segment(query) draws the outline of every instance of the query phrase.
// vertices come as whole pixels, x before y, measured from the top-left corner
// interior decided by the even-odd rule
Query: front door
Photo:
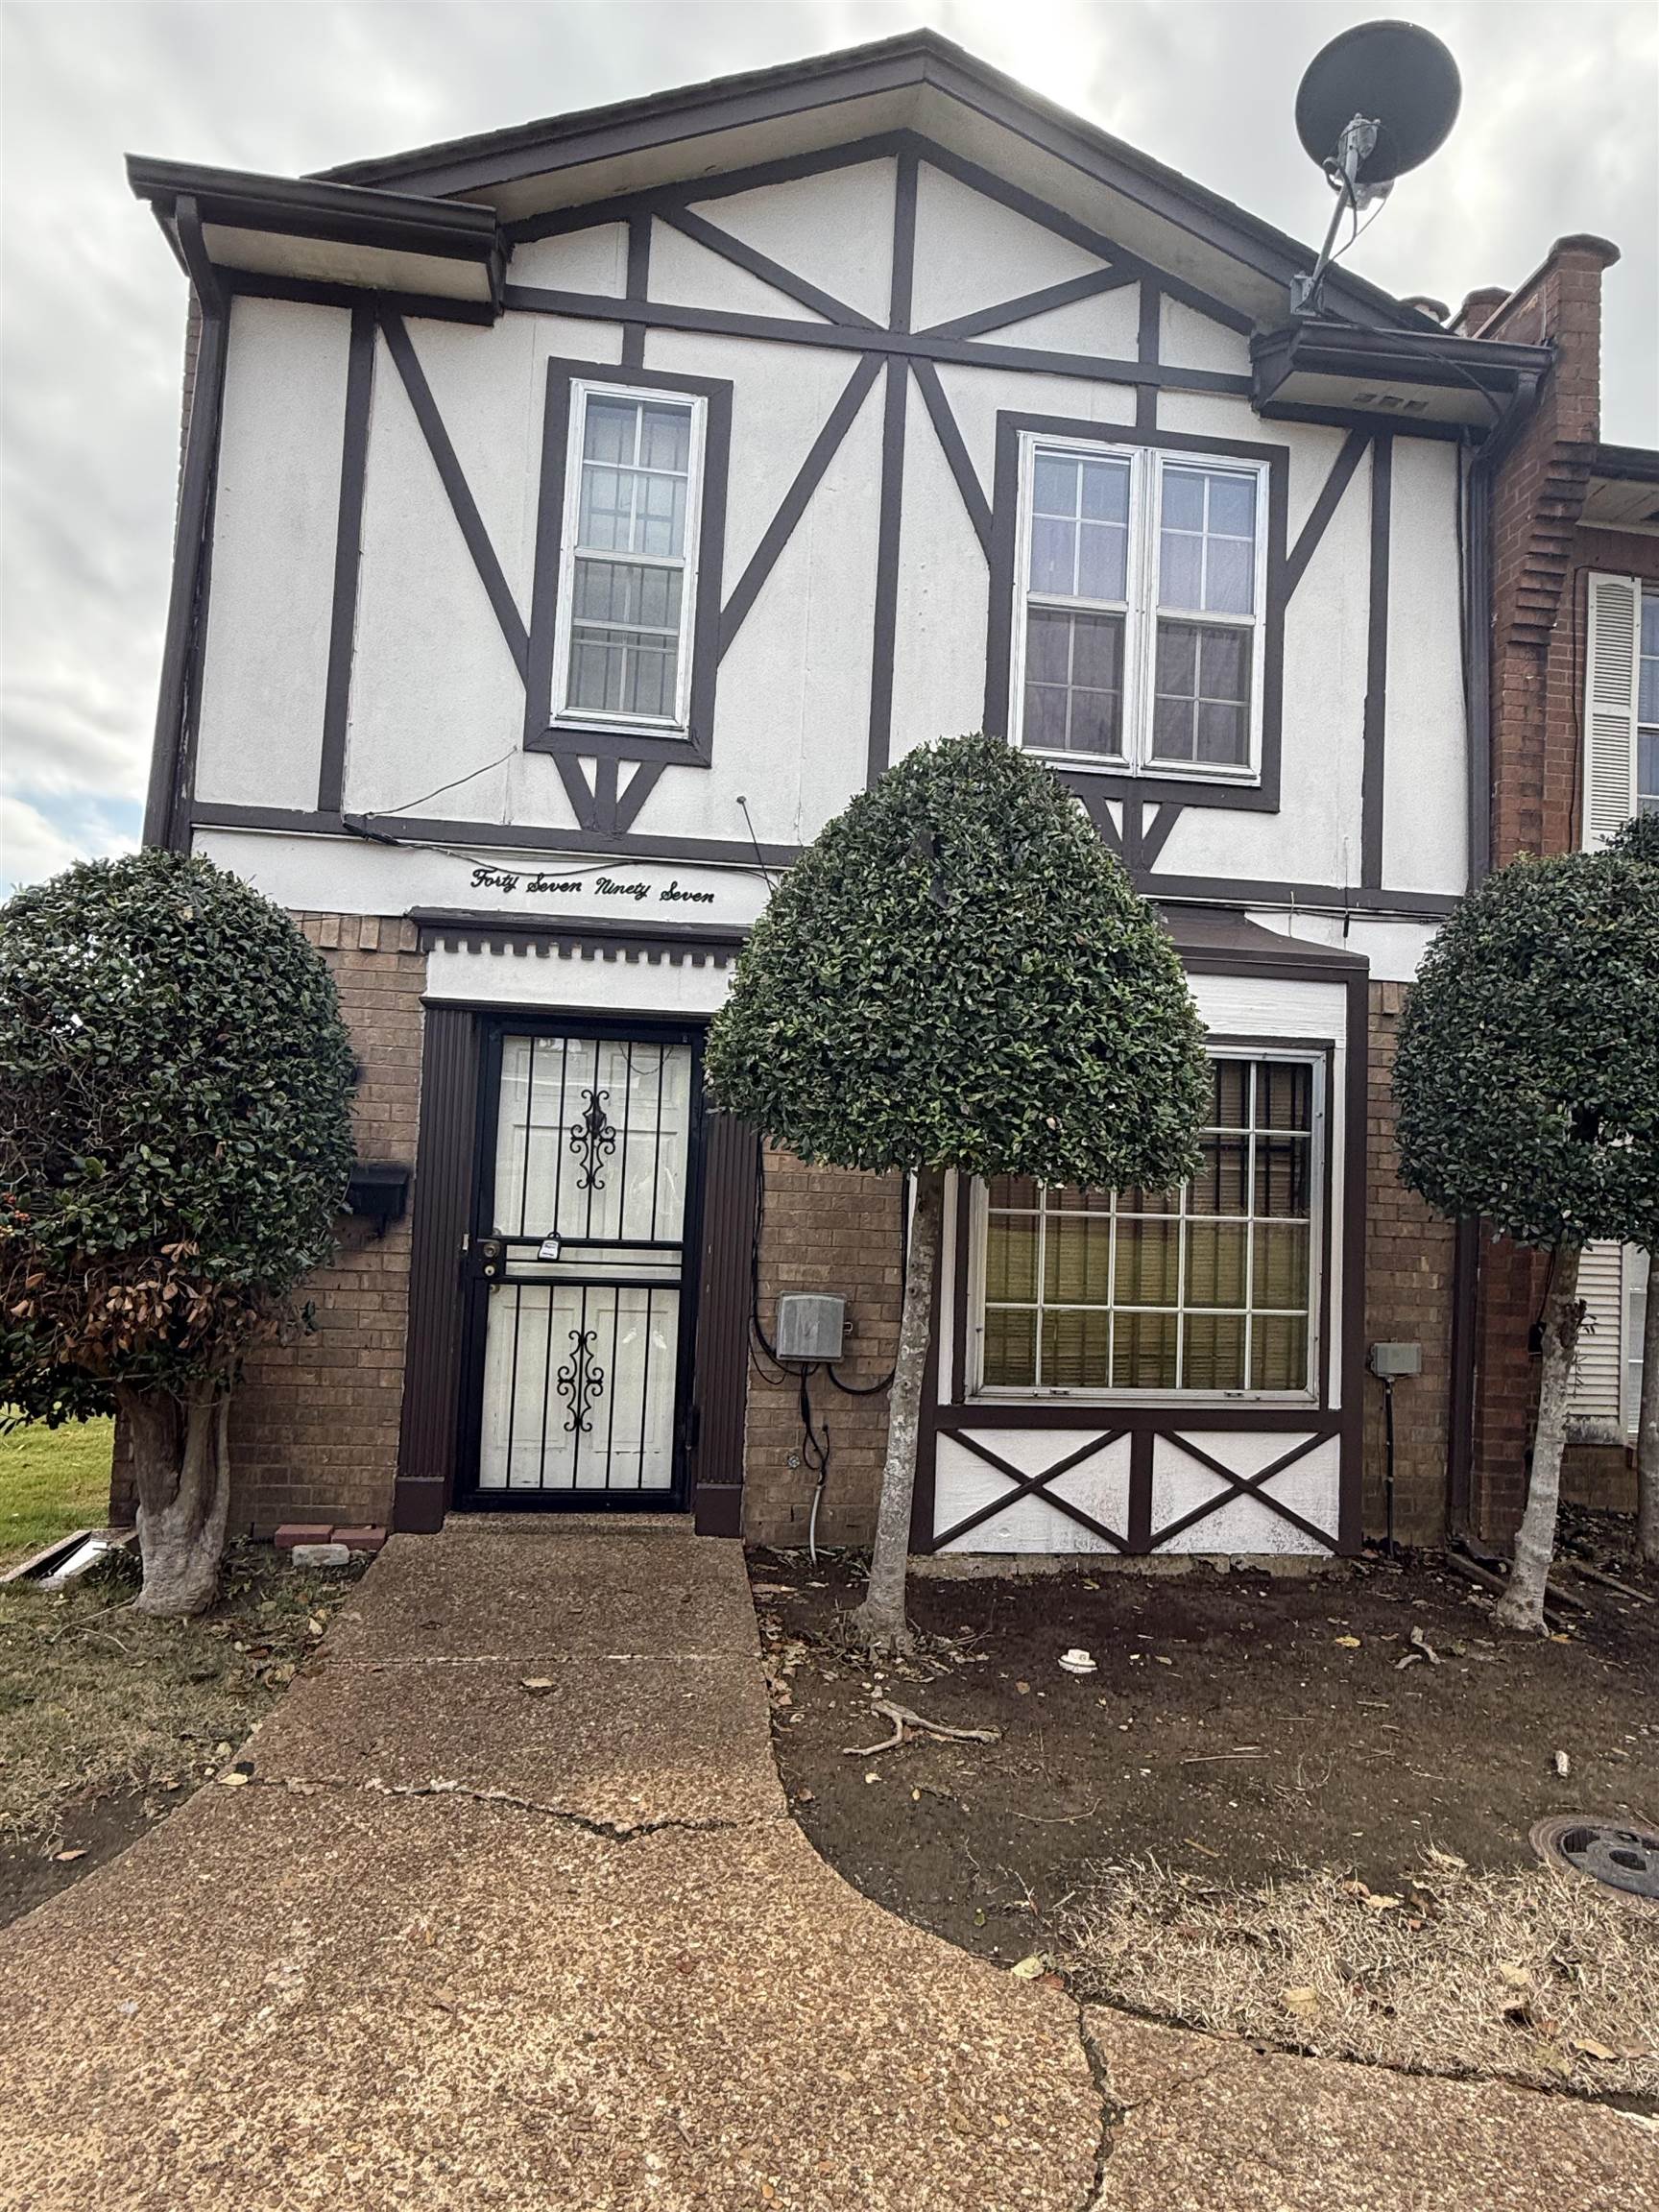
[[[573,1022],[556,1029],[506,1024],[487,1037],[480,1171],[469,1260],[469,1428],[461,1462],[470,1505],[670,1508],[684,1505],[701,1122],[700,1036],[689,1030]]]

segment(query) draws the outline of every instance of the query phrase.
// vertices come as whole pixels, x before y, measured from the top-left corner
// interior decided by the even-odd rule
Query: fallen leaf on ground
[[[1341,1635],[1334,1639],[1334,1643],[1338,1647],[1346,1648],[1361,1648],[1361,1638],[1351,1635]]]
[[[1046,1972],[1046,1962],[1040,1955],[1030,1955],[1017,1962],[1010,1970],[1013,1977],[1022,1981],[1035,1981]]]
[[[58,1851],[53,1855],[57,1863],[72,1863],[87,1855],[87,1847],[75,1847]]]
[[[551,1690],[555,1685],[552,1677],[520,1677],[520,1687],[528,1692],[537,1693]]]
[[[1280,2002],[1284,2008],[1300,2016],[1310,2016],[1317,2012],[1320,2008],[1316,1989],[1310,1985],[1299,1985],[1283,1989],[1280,1994]]]

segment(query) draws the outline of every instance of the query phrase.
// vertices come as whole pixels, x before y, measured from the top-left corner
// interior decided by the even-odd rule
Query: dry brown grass
[[[0,1841],[57,1844],[72,1807],[123,1791],[142,1791],[160,1810],[177,1803],[224,1762],[272,1704],[321,1634],[347,1583],[346,1575],[299,1573],[251,1547],[229,1554],[221,1604],[211,1616],[196,1621],[154,1621],[130,1610],[131,1586],[116,1569],[102,1569],[55,1597],[23,1583],[0,1591]]]
[[[1421,1873],[1391,1902],[1336,1871],[1287,1874],[1252,1888],[1212,1887],[1149,1861],[1099,1868],[1065,1914],[1070,1974],[1080,1994],[1181,2024],[1239,2035],[1279,2048],[1449,2076],[1479,2076],[1589,2093],[1659,2097],[1659,1909],[1629,1904],[1587,1882],[1548,1868],[1476,1874],[1449,1855],[1430,1853]]]

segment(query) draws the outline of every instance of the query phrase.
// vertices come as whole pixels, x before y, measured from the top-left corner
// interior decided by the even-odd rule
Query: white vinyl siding
[[[560,596],[554,653],[556,717],[666,733],[686,728],[696,586],[696,551],[701,507],[705,402],[699,397],[578,381],[572,387]]]
[[[1022,439],[1010,692],[1014,735],[1025,748],[1052,757],[1161,776],[1249,781],[1259,774],[1264,656],[1266,471],[1255,463],[1031,434]]]
[[[1584,846],[1592,850],[1603,845],[1638,809],[1638,687],[1645,617],[1642,589],[1636,579],[1594,572],[1588,576],[1588,626],[1585,727]]]
[[[1637,742],[1635,809],[1638,814],[1659,812],[1659,592],[1647,589],[1642,595],[1638,655]]]
[[[1611,1437],[1624,1431],[1623,1404],[1628,1349],[1625,1326],[1632,1256],[1625,1245],[1592,1243],[1579,1254],[1579,1297],[1584,1303],[1584,1319],[1573,1358],[1573,1377],[1569,1385],[1569,1415],[1578,1430]],[[1642,1363],[1642,1336],[1637,1336],[1635,1358]]]

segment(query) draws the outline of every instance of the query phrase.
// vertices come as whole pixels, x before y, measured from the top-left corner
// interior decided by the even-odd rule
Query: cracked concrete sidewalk
[[[391,1543],[330,1627],[320,1662],[244,1748],[252,1782],[206,1789],[128,1853],[0,1936],[0,2201],[22,2212],[406,2205],[571,2212],[741,2207],[1077,2211],[1094,2188],[1102,2109],[1068,1997],[1019,1984],[877,1909],[830,1871],[787,1815],[773,1762],[752,1606],[738,1547],[695,1539],[681,1526],[493,1518]]]
[[[737,1547],[694,1539],[684,1525],[491,1518],[391,1544],[331,1626],[320,1660],[249,1743],[250,1785],[206,1789],[127,1853],[0,1936],[0,2202],[23,2212],[433,2206],[437,2212],[720,2212],[735,2206],[813,2212],[1578,2212],[1659,2202],[1659,2141],[1625,2116],[1558,2098],[1283,2056],[1129,2019],[1002,1974],[879,1910],[830,1872],[787,1815],[773,1762],[752,1606]]]

